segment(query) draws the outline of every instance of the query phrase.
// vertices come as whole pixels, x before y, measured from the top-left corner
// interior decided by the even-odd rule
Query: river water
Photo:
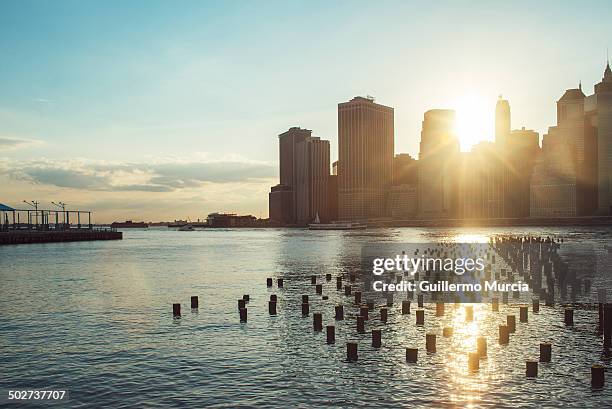
[[[563,237],[565,242],[589,243],[598,248],[612,242],[612,230],[595,228],[431,229],[402,228],[344,232],[291,229],[214,229],[186,232],[162,229],[126,230],[122,241],[38,244],[0,247],[0,389],[69,389],[71,399],[58,405],[65,407],[333,407],[612,407],[612,374],[603,390],[590,389],[591,364],[611,365],[602,356],[602,340],[597,334],[597,309],[576,306],[573,327],[564,327],[561,302],[529,315],[528,323],[519,323],[508,345],[498,345],[496,332],[509,313],[518,315],[518,306],[500,304],[500,312],[492,312],[490,304],[474,304],[474,322],[465,323],[463,305],[447,304],[445,316],[435,318],[435,304],[425,304],[425,326],[415,326],[415,315],[400,315],[402,294],[397,294],[386,324],[381,323],[377,310],[372,312],[364,334],[355,333],[356,306],[335,287],[335,276],[359,270],[361,246],[374,242],[404,243],[449,240],[461,242],[486,241],[489,236],[510,233]],[[334,305],[345,304],[345,320],[336,322],[336,344],[326,345],[325,334],[312,331],[312,312],[323,312],[323,326],[334,323]],[[538,378],[525,378],[525,360],[539,357],[539,342],[552,341],[552,362],[539,365]],[[479,371],[468,371],[467,353],[475,350],[477,336],[487,337],[488,358],[481,360]],[[249,293],[248,322],[240,324],[236,300]],[[346,361],[346,340],[359,342],[359,361]],[[425,354],[425,333],[438,333],[436,354]],[[382,328],[382,349],[372,349],[370,329]],[[328,300],[317,297],[309,276],[318,275]],[[269,316],[267,302],[271,293],[278,294],[278,316]],[[405,347],[419,347],[419,362],[406,364]],[[310,294],[310,316],[304,319],[301,314],[301,294]],[[172,304],[182,303],[182,318],[172,318]],[[199,296],[199,310],[189,310],[191,295]],[[454,327],[452,338],[442,338],[442,327]],[[276,288],[276,277],[284,277],[285,289]],[[266,288],[266,277],[274,277],[274,288]],[[325,282],[325,273],[332,273],[333,281]]]

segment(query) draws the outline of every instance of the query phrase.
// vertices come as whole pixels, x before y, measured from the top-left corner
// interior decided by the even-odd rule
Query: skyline
[[[514,129],[534,129],[542,136],[555,121],[555,103],[567,88],[575,88],[580,80],[590,93],[605,65],[605,50],[612,31],[606,23],[611,15],[604,2],[592,2],[588,6],[547,2],[523,16],[521,6],[484,6],[477,12],[454,3],[426,7],[393,3],[387,8],[352,2],[326,6],[254,4],[193,3],[181,10],[164,3],[146,3],[146,17],[141,16],[145,4],[117,5],[65,3],[54,5],[33,2],[27,5],[5,2],[0,20],[0,50],[9,57],[0,72],[0,180],[5,186],[0,201],[15,205],[24,200],[65,201],[73,208],[93,209],[98,223],[123,218],[166,220],[190,216],[193,220],[220,209],[266,217],[268,188],[278,180],[278,135],[294,125],[313,130],[314,135],[331,141],[332,162],[337,159],[337,104],[358,95],[372,94],[379,103],[395,108],[395,153],[409,153],[416,158],[423,112],[433,108],[456,108],[462,138],[473,126],[474,140],[461,139],[464,152],[478,139],[492,140],[495,103],[500,93],[511,102]],[[366,33],[365,46],[356,40]]]

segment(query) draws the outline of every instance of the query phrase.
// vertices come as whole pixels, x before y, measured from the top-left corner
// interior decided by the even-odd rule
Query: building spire
[[[579,90],[582,91],[582,87],[581,80],[579,82]]]

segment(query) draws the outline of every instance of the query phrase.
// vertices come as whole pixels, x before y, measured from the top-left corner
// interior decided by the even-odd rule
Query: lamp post
[[[51,203],[57,207],[62,209],[62,211],[64,219],[64,224],[66,224],[66,221],[67,219],[65,211],[66,203],[62,202],[57,202],[57,203],[52,201]],[[56,215],[56,225],[58,224],[57,217],[57,212]]]
[[[38,228],[38,208],[39,202],[37,201],[29,201],[23,200],[23,202],[35,208],[36,225]],[[28,210],[28,223],[31,224],[30,212]]]

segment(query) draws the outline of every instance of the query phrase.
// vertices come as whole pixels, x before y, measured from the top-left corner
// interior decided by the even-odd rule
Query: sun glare
[[[477,95],[473,94],[469,94],[460,98],[455,102],[454,107],[456,111],[456,131],[459,138],[462,151],[469,151],[471,147],[481,141],[493,139],[494,107],[494,100],[492,103]]]

